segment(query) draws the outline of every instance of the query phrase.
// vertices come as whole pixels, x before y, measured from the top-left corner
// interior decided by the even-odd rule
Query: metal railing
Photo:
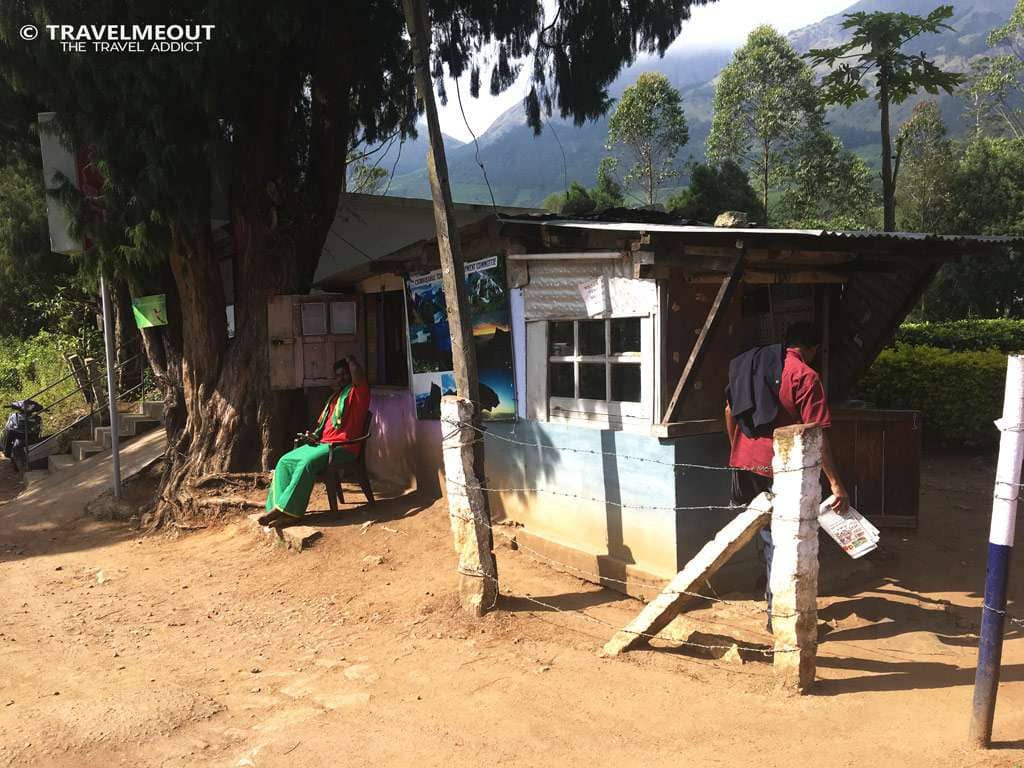
[[[30,462],[43,457],[32,458],[46,445],[86,423],[95,426],[97,417],[102,418],[105,413],[109,416],[110,405],[108,397],[97,397],[96,386],[100,385],[105,391],[106,368],[103,364],[85,372],[74,370],[29,396],[20,399],[37,401],[41,396],[73,378],[76,382],[76,387],[48,404],[43,404],[42,414],[80,395],[89,408],[88,412],[76,418],[70,423],[27,447],[27,455]],[[138,351],[122,360],[112,370],[116,374],[139,361],[143,362],[140,382],[129,388],[118,392],[115,399],[118,403],[132,398],[137,394],[140,400],[140,407],[144,409],[146,393],[153,383],[152,376],[143,351]],[[141,343],[141,339],[131,339],[116,350],[117,356]]]

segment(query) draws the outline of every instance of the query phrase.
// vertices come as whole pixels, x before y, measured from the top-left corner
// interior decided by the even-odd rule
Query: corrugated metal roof
[[[955,235],[940,235],[914,232],[850,231],[813,229],[757,228],[730,228],[699,225],[577,219],[560,219],[547,216],[498,216],[501,222],[527,224],[549,227],[612,231],[710,235],[731,239],[741,236],[768,236],[818,238],[831,238],[868,241],[939,242],[962,244],[1024,244],[1024,237],[1011,236]]]

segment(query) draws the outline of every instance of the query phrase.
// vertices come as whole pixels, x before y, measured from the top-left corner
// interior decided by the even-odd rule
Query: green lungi
[[[326,444],[300,446],[282,456],[274,470],[266,504],[267,511],[279,511],[293,517],[300,517],[305,513],[316,478],[328,467],[330,446]],[[348,463],[355,460],[356,456],[341,448],[334,451],[334,460],[336,464]]]

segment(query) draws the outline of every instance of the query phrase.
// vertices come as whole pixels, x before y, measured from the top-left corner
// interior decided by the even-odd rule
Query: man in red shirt
[[[282,456],[275,468],[266,503],[267,513],[259,518],[260,525],[280,525],[289,518],[301,517],[305,513],[316,477],[327,467],[332,445],[336,464],[354,462],[362,448],[362,443],[345,445],[341,443],[362,437],[370,401],[370,390],[364,371],[353,356],[335,362],[335,391],[328,400],[320,416],[317,428],[300,436],[303,444]]]
[[[777,415],[770,427],[759,431],[753,436],[747,435],[733,415],[731,404],[727,402],[725,410],[725,423],[731,446],[730,465],[733,469],[732,502],[745,507],[760,493],[772,490],[772,461],[774,454],[772,431],[777,428],[798,424],[817,424],[823,428],[821,456],[822,469],[829,483],[833,497],[832,508],[844,513],[849,504],[848,494],[839,477],[829,444],[828,429],[831,425],[831,415],[820,377],[811,365],[821,345],[820,333],[812,323],[796,323],[787,330],[782,371],[779,382]],[[765,593],[769,612],[768,626],[770,631],[772,598],[770,588],[770,571],[773,546],[769,525],[761,531],[768,582]]]

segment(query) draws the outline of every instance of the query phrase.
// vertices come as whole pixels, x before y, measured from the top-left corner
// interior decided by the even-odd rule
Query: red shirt
[[[778,414],[772,425],[773,429],[798,424],[817,424],[823,428],[831,427],[831,415],[819,375],[804,360],[797,348],[788,348],[780,381]],[[741,430],[737,430],[735,441],[731,451],[730,466],[751,471],[770,477],[772,460],[774,453],[772,436],[749,438]]]
[[[344,406],[339,427],[335,428],[332,423],[331,415],[337,402],[338,394],[334,395],[329,402],[328,411],[320,442],[325,443],[337,442],[355,439],[363,436],[365,427],[365,421],[370,401],[370,389],[367,383],[352,385],[348,398]],[[354,455],[359,455],[362,444],[338,446]]]

